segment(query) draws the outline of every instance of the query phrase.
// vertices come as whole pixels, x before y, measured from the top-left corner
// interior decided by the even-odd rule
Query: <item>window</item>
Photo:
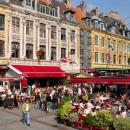
[[[5,28],[5,15],[0,14],[0,30],[4,30]]]
[[[27,20],[26,23],[26,33],[27,35],[31,35],[32,37],[33,33],[33,21]]]
[[[95,46],[98,46],[98,37],[99,36],[95,35]]]
[[[127,64],[126,60],[126,56],[124,56],[124,64],[126,65]]]
[[[105,54],[103,53],[101,53],[101,63],[105,63]]]
[[[61,48],[61,58],[65,58],[66,56],[66,48]]]
[[[75,49],[71,49],[71,55],[75,55]]]
[[[98,52],[95,52],[95,63],[98,63]]]
[[[33,45],[31,44],[26,44],[26,58],[31,59],[33,58]]]
[[[46,46],[44,45],[40,45],[39,49],[43,52],[43,55],[40,56],[40,59],[45,60],[46,58]]]
[[[0,40],[0,57],[4,57],[5,56],[5,52],[4,41]]]
[[[128,65],[130,65],[130,57],[128,57]]]
[[[130,54],[130,45],[128,45],[128,51]]]
[[[46,13],[46,6],[42,4],[40,4],[39,8],[39,12],[44,13]]]
[[[91,34],[88,30],[86,33],[87,37],[87,44],[90,45],[91,43]]]
[[[119,63],[120,65],[122,63],[122,59],[120,58],[122,58],[120,54],[119,56]]]
[[[56,39],[56,33],[57,35],[56,30],[56,26],[51,26],[51,39]]]
[[[84,55],[84,49],[80,49],[80,55]]]
[[[28,6],[32,6],[32,0],[26,0],[26,5]]]
[[[15,33],[20,33],[20,19],[16,17],[12,17],[12,32]]]
[[[113,55],[113,64],[116,64],[116,55]]]
[[[56,16],[56,8],[50,7],[50,15],[52,16]]]
[[[71,30],[71,42],[74,43],[75,41],[75,31],[73,30]]]
[[[46,36],[46,25],[44,23],[40,23],[40,37],[45,38]]]
[[[118,51],[121,52],[123,51],[123,47],[121,43],[119,43],[118,46]]]
[[[62,41],[66,41],[66,29],[65,28],[61,28],[61,39]]]
[[[123,49],[124,47],[124,53],[126,53],[126,45],[124,45]]]
[[[51,60],[54,60],[55,62],[56,58],[56,47],[51,47]]]
[[[102,22],[100,25],[100,29],[103,30],[104,30],[104,24]]]
[[[48,6],[46,6],[46,14],[50,14],[50,7]]]
[[[12,46],[11,57],[15,58],[19,58],[20,56],[20,44],[16,42],[12,42]]]
[[[91,19],[87,19],[87,26],[91,26]]]
[[[84,30],[81,30],[80,33],[80,40],[83,41],[84,41]]]
[[[116,41],[113,41],[113,51],[116,52]]]
[[[95,21],[94,27],[97,28],[99,27],[98,21]]]
[[[101,47],[105,47],[105,41],[104,37],[101,37]]]
[[[108,37],[107,42],[107,48],[109,48],[110,50],[111,46],[110,43],[110,39]]]

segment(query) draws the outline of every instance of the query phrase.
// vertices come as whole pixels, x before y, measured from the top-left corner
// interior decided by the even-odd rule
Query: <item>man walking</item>
[[[29,126],[30,126],[30,105],[28,100],[26,100],[26,101],[22,106],[23,119],[23,123],[24,123]]]

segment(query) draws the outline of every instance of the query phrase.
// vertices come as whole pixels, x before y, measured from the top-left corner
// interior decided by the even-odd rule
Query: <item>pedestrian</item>
[[[30,107],[29,100],[25,100],[27,101],[24,103],[23,102],[22,109],[23,119],[23,123],[24,123],[29,126],[30,126]]]

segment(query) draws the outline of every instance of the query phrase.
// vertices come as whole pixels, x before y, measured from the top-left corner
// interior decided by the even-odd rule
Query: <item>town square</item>
[[[0,130],[130,130],[130,14],[130,1],[128,0],[123,1],[115,0],[0,0]]]

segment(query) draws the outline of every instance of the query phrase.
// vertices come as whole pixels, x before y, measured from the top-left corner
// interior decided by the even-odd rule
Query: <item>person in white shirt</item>
[[[26,100],[26,101],[22,106],[23,119],[23,123],[24,123],[29,126],[30,126],[30,105],[28,100]]]

